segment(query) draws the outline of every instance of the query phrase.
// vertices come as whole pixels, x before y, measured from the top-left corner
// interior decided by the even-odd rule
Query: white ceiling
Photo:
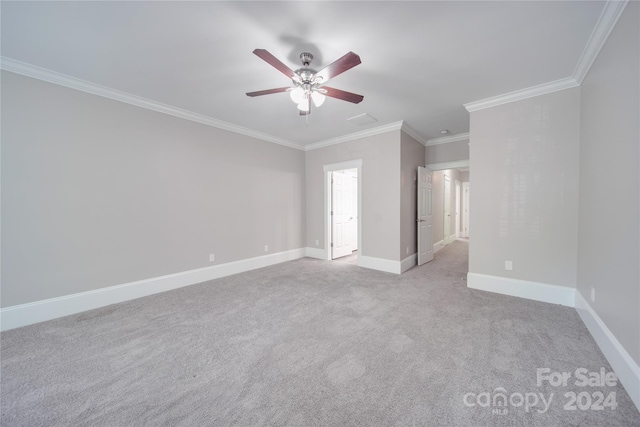
[[[424,140],[440,137],[441,128],[456,134],[469,132],[469,114],[462,105],[572,76],[604,7],[605,2],[559,1],[446,2],[442,1],[260,2],[150,2],[18,2],[2,1],[1,8],[1,56],[178,108],[284,141],[302,146],[385,125],[404,121]],[[311,66],[318,70],[351,50],[359,55],[363,63],[329,81],[332,87],[364,95],[364,101],[357,105],[330,98],[307,118],[301,115],[285,93],[249,98],[246,92],[285,86],[291,81],[251,52],[257,48],[265,48],[294,70],[300,66],[298,55],[305,50],[316,56]],[[346,120],[364,112],[378,119],[376,123],[360,126]]]

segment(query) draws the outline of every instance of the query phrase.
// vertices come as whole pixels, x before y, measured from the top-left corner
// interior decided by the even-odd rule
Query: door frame
[[[362,159],[343,162],[323,165],[324,177],[324,202],[325,248],[325,255],[324,259],[331,260],[331,252],[332,231],[331,227],[332,223],[331,216],[331,176],[333,171],[338,171],[350,169],[357,169],[357,206],[358,214],[357,235],[358,248],[357,255],[359,264],[360,256],[362,252],[362,205],[361,201],[362,197]]]

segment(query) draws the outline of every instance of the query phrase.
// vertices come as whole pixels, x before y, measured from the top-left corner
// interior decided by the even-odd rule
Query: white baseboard
[[[589,331],[608,361],[630,397],[640,412],[640,368],[637,364],[604,323],[580,292],[576,292],[575,303],[576,310]]]
[[[69,315],[170,290],[256,269],[304,257],[306,250],[301,248],[292,250],[193,270],[128,283],[70,295],[13,306],[0,309],[0,331],[8,330]]]
[[[519,297],[544,302],[558,304],[571,307],[575,307],[575,288],[547,284],[516,279],[468,272],[467,277],[467,287],[496,293]]]
[[[440,250],[445,246],[444,240],[441,240],[433,245],[433,250],[434,254],[438,252]]]
[[[329,259],[328,258],[326,250],[322,248],[306,247],[305,250],[305,256],[307,257],[325,260]]]
[[[402,261],[395,261],[367,256],[359,255],[358,262],[358,267],[368,268],[380,271],[397,274],[402,274]]]
[[[360,255],[358,257],[358,266],[360,267],[367,268],[390,273],[401,274],[408,270],[417,264],[417,254],[414,253],[401,261],[396,261]],[[305,257],[315,258],[325,260],[329,259],[325,250],[311,247],[305,247]]]
[[[414,253],[401,261],[401,273],[403,273],[417,265],[417,253]]]
[[[573,288],[559,286],[475,273],[467,273],[467,284],[469,288],[482,290],[539,301],[564,305],[575,308],[585,325],[605,356],[636,407],[640,410],[640,368],[581,294]]]

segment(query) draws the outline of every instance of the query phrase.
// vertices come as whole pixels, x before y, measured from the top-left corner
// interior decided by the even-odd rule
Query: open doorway
[[[331,260],[337,259],[358,264],[358,255],[361,251],[361,160],[324,165],[325,179],[325,217],[326,259]]]
[[[434,253],[457,239],[468,239],[468,220],[469,204],[468,200],[469,188],[469,172],[468,168],[457,168],[440,169],[433,172],[434,190]]]

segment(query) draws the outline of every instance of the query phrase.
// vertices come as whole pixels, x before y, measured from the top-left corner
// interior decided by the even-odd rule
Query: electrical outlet
[[[209,257],[209,262],[214,262],[215,260],[215,254],[210,254]]]
[[[409,247],[406,247],[406,254],[409,254]]]
[[[319,240],[315,240],[315,245],[318,246],[319,246]]]
[[[591,287],[591,293],[590,297],[592,302],[595,302],[595,288],[593,287]]]
[[[505,261],[505,270],[509,270],[509,271],[513,270],[513,262],[511,261]]]
[[[268,245],[265,245],[264,248],[264,252],[268,252],[269,248]]]

